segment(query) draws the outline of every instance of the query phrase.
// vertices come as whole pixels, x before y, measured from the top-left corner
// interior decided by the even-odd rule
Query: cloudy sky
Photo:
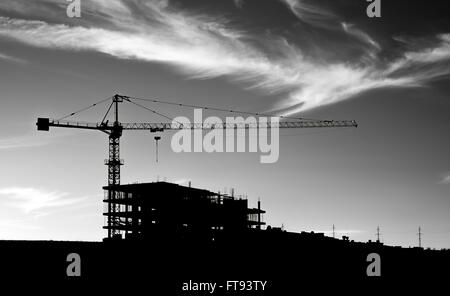
[[[417,245],[417,227],[421,226],[424,232],[423,243],[426,247],[450,248],[450,167],[448,131],[450,127],[449,75],[450,71],[450,29],[448,1],[433,1],[433,6],[421,1],[382,1],[381,18],[370,18],[365,14],[368,2],[356,0],[160,0],[81,0],[81,18],[69,18],[66,13],[68,2],[63,0],[1,0],[0,5],[0,73],[1,99],[0,160],[2,164],[0,184],[0,239],[63,239],[100,240],[105,234],[101,228],[103,224],[102,186],[107,182],[103,158],[107,158],[107,136],[101,132],[55,129],[47,133],[37,132],[34,125],[37,117],[58,118],[117,93],[146,98],[158,98],[175,102],[310,118],[358,120],[359,129],[282,130],[280,134],[280,158],[276,164],[260,164],[256,153],[173,153],[170,146],[170,133],[163,134],[160,146],[160,162],[156,163],[153,135],[145,132],[128,132],[122,139],[122,156],[127,164],[123,167],[122,183],[162,180],[184,183],[191,180],[194,186],[223,192],[234,188],[238,194],[246,194],[253,205],[260,197],[267,212],[266,222],[293,231],[330,231],[334,223],[339,234],[348,234],[357,241],[373,240],[379,224],[384,243],[404,246]],[[168,121],[134,106],[122,104],[122,121],[143,122]],[[102,104],[70,119],[99,122],[109,106]],[[148,107],[169,115],[193,117],[192,110],[179,109],[142,102]],[[226,116],[215,111],[206,115]]]

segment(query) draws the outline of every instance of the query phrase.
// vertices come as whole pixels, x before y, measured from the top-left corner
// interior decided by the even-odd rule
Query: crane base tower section
[[[103,187],[105,194],[106,211],[104,215],[108,218],[119,222],[112,225],[105,225],[104,229],[112,230],[116,235],[110,239],[143,240],[174,241],[185,241],[206,242],[219,241],[223,238],[244,235],[248,231],[260,230],[263,225],[262,216],[265,212],[260,207],[259,201],[258,208],[249,208],[247,199],[238,198],[202,189],[193,188],[165,182],[155,182],[139,184],[115,185]],[[108,199],[112,192],[116,192],[116,199]],[[115,208],[116,212],[109,212],[110,208]]]

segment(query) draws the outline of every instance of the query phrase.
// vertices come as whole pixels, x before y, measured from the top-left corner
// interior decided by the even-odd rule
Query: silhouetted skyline
[[[327,231],[331,237],[333,224],[339,236],[346,235],[357,241],[376,240],[377,225],[381,230],[381,240],[390,245],[416,246],[418,226],[423,230],[423,247],[450,248],[450,168],[448,131],[450,106],[448,81],[450,52],[449,4],[445,1],[382,1],[382,18],[372,19],[366,16],[367,1],[222,0],[166,1],[81,1],[81,18],[67,18],[65,1],[43,0],[39,1],[7,0],[0,3],[0,71],[1,101],[0,158],[3,168],[0,181],[0,239],[41,239],[100,240],[105,236],[101,187],[108,183],[103,160],[107,158],[107,137],[99,132],[55,129],[48,133],[36,132],[35,122],[38,117],[57,118],[117,93],[146,98],[158,98],[178,102],[260,112],[272,112],[319,119],[350,119],[359,122],[359,129],[303,130],[280,131],[280,158],[275,164],[260,164],[258,155],[247,153],[173,153],[170,146],[171,133],[163,133],[159,142],[159,162],[155,162],[154,134],[129,132],[122,139],[122,183],[166,180],[186,185],[190,180],[195,187],[221,192],[235,188],[237,194],[245,194],[253,205],[260,197],[268,213],[266,223],[293,231]],[[123,121],[160,122],[160,118],[134,108],[123,107]],[[100,122],[106,110],[103,104],[75,118],[82,121]],[[193,116],[192,112],[162,106],[160,111],[175,116]],[[207,116],[224,114],[209,112]]]

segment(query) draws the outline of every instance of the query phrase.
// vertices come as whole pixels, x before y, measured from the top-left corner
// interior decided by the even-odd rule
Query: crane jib
[[[206,130],[217,129],[243,129],[266,128],[298,128],[343,127],[357,127],[358,125],[355,121],[345,120],[336,120],[330,121],[291,121],[272,123],[273,122],[261,123],[215,123],[211,124],[205,123],[184,123],[184,124],[175,122],[171,123],[119,123],[123,130],[148,130],[151,132],[161,132],[167,130],[196,129],[202,129]],[[49,126],[58,127],[89,129],[93,129],[107,131],[111,131],[116,127],[111,123],[98,123],[76,122],[59,120],[55,120],[47,118],[38,118],[37,123],[37,129],[41,131],[49,131]]]

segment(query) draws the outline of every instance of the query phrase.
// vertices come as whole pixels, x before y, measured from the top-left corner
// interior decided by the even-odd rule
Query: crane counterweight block
[[[37,125],[37,130],[42,131],[49,131],[50,122],[49,118],[38,118],[36,125]]]

